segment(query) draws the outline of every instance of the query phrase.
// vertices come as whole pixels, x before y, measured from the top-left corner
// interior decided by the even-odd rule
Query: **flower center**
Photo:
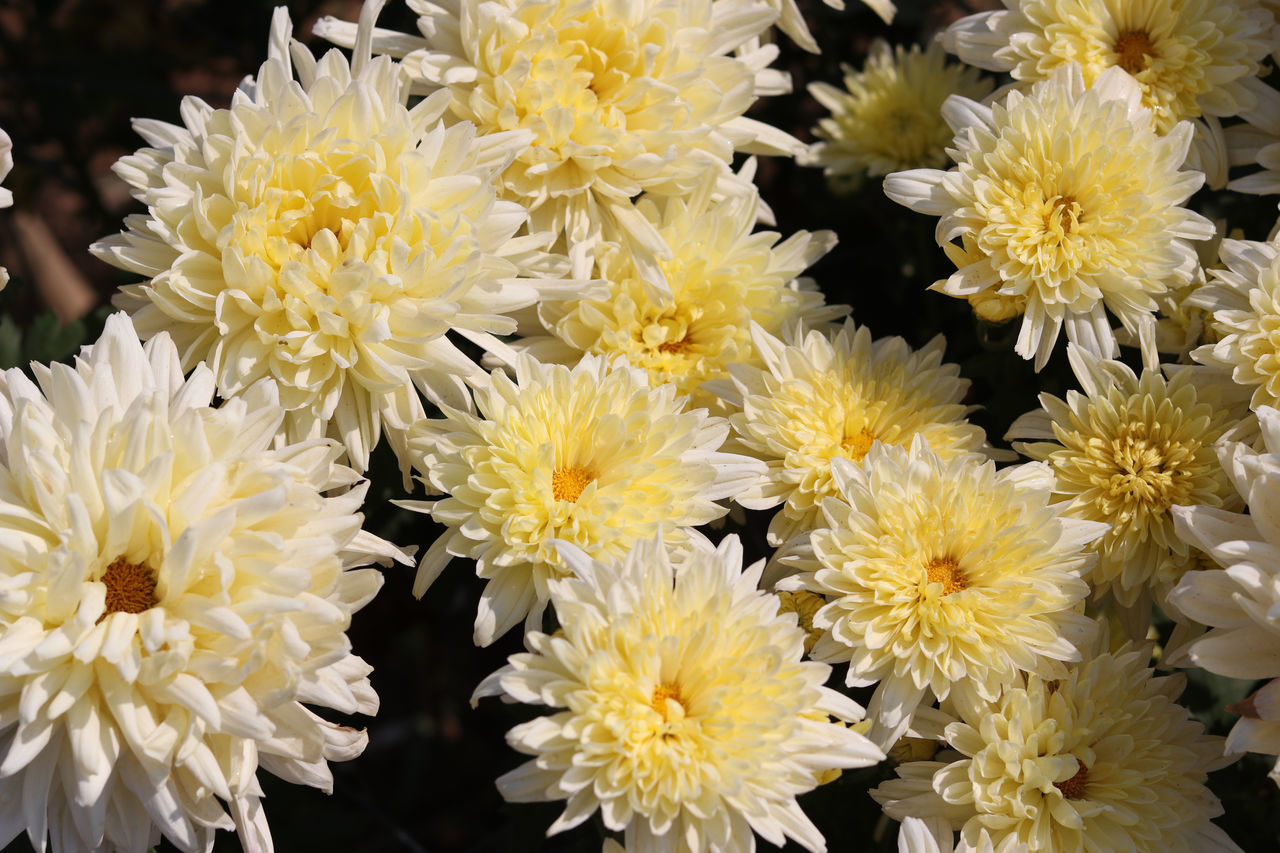
[[[845,455],[854,461],[861,461],[869,450],[876,439],[876,435],[863,427],[857,434],[844,437],[841,442],[841,447]]]
[[[1057,196],[1045,217],[1045,230],[1055,230],[1055,226],[1060,227],[1063,234],[1069,234],[1078,223],[1081,211],[1081,206],[1072,195]]]
[[[1084,797],[1086,787],[1088,783],[1088,768],[1077,758],[1077,771],[1073,776],[1062,782],[1055,782],[1054,786],[1060,791],[1065,799],[1080,799]]]
[[[576,502],[587,485],[597,477],[596,472],[590,469],[578,468],[569,468],[555,470],[552,475],[552,491],[554,500],[564,500]]]
[[[659,352],[666,353],[683,353],[689,348],[690,342],[687,333],[685,336],[675,341],[667,341],[659,344],[657,348]]]
[[[968,583],[955,558],[948,556],[931,559],[925,566],[928,584],[942,583],[944,596],[964,590],[968,587]]]
[[[650,700],[650,705],[656,712],[660,714],[665,722],[682,719],[684,715],[684,706],[678,686],[670,683],[662,683],[655,687]]]
[[[1117,64],[1130,74],[1135,75],[1146,68],[1150,60],[1155,54],[1154,45],[1150,37],[1146,32],[1139,30],[1122,32],[1118,37],[1114,46],[1114,50],[1117,55]]]
[[[137,614],[154,607],[158,602],[155,592],[156,588],[155,573],[144,564],[140,565],[128,562],[124,556],[119,556],[110,564],[100,580],[106,587],[105,611],[99,621],[112,613],[123,612]]]

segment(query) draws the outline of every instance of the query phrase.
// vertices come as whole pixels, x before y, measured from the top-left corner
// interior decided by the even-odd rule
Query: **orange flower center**
[[[928,584],[940,583],[943,587],[943,596],[964,590],[968,587],[968,583],[957,562],[953,557],[946,556],[932,559],[925,566]]]
[[[683,709],[683,701],[678,686],[668,683],[663,683],[654,688],[650,701],[650,706],[661,715],[664,721],[668,721],[671,710],[669,706],[669,700],[673,701]]]
[[[554,500],[564,500],[576,502],[587,485],[596,478],[596,474],[593,470],[580,468],[569,468],[555,470],[552,475],[552,491]]]
[[[155,592],[156,588],[156,580],[154,572],[144,564],[140,565],[131,563],[123,556],[119,556],[110,564],[100,580],[106,587],[105,611],[99,621],[112,613],[123,612],[137,614],[154,607],[158,602]]]
[[[1154,45],[1150,37],[1146,32],[1139,30],[1122,32],[1118,37],[1114,46],[1114,50],[1117,55],[1117,64],[1127,72],[1134,75],[1144,70],[1155,53]]]
[[[875,435],[863,427],[856,435],[843,437],[841,447],[847,457],[854,461],[861,461],[870,449],[876,439]]]
[[[1054,784],[1066,799],[1080,799],[1084,797],[1086,787],[1088,783],[1088,768],[1076,758],[1078,769],[1072,777],[1062,782],[1055,782]]]

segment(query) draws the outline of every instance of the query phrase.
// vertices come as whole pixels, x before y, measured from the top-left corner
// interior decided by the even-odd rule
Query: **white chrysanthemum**
[[[0,677],[0,845],[25,829],[35,849],[145,851],[163,836],[183,851],[210,851],[216,829],[237,829],[246,850],[271,849],[256,773],[260,767],[287,780],[331,790],[327,761],[357,757],[366,743],[365,732],[328,722],[312,709],[372,714],[379,704],[367,678],[371,668],[352,653],[345,629],[382,583],[378,570],[348,570],[373,558],[400,557],[390,545],[360,530],[364,488],[354,471],[335,462],[342,448],[325,438],[287,446],[275,440],[285,414],[267,380],[213,410],[214,379],[202,366],[184,382],[176,348],[163,333],[142,347],[127,317],[119,313],[72,367],[34,365],[38,386],[16,368],[0,376]]]
[[[708,543],[691,549],[674,566],[659,536],[641,540],[619,562],[595,562],[577,548],[565,547],[563,556],[575,575],[549,583],[561,629],[551,636],[532,631],[525,639],[530,652],[515,655],[477,688],[476,696],[501,695],[523,702],[550,706],[555,712],[515,727],[507,735],[511,746],[535,758],[498,779],[499,791],[511,802],[568,800],[565,810],[548,831],[549,835],[578,825],[599,810],[607,828],[624,832],[627,850],[673,851],[754,851],[756,833],[780,847],[789,837],[811,851],[826,850],[822,835],[801,811],[795,796],[817,787],[818,776],[834,768],[865,767],[883,759],[880,749],[839,721],[861,719],[863,709],[825,684],[831,668],[802,658],[804,635],[792,615],[778,613],[778,598],[757,589],[763,561],[743,570],[741,545],[730,535],[714,550]]]
[[[1229,709],[1242,715],[1228,737],[1227,752],[1252,751],[1280,756],[1280,617],[1280,479],[1280,411],[1265,405],[1258,409],[1263,452],[1256,451],[1241,442],[1223,451],[1223,463],[1236,489],[1248,505],[1248,515],[1210,507],[1174,507],[1177,533],[1190,544],[1205,551],[1220,568],[1188,573],[1170,595],[1171,602],[1189,617],[1212,628],[1187,651],[1190,662],[1209,671],[1237,679],[1273,679],[1252,696]],[[1280,761],[1270,775],[1280,784]]]
[[[730,418],[738,441],[748,453],[766,462],[768,472],[758,485],[735,496],[735,500],[749,509],[767,509],[783,504],[769,526],[769,543],[779,545],[818,526],[823,498],[836,494],[830,466],[835,457],[860,461],[876,442],[908,446],[916,435],[922,435],[942,457],[988,450],[983,429],[964,420],[969,410],[962,402],[970,384],[959,376],[959,366],[941,361],[946,341],[939,335],[916,352],[900,336],[873,340],[868,329],[849,321],[834,336],[798,328],[785,342],[755,327],[751,333],[765,366],[730,365],[733,383],[712,386],[738,410]]]
[[[689,529],[723,516],[728,510],[714,501],[735,496],[754,484],[764,466],[746,457],[717,451],[729,433],[729,423],[698,408],[689,412],[671,384],[651,386],[644,371],[589,355],[572,369],[520,356],[515,365],[515,380],[495,370],[490,388],[475,393],[480,416],[446,408],[444,420],[422,420],[414,426],[409,448],[414,464],[431,490],[449,494],[434,502],[403,502],[403,506],[428,513],[449,528],[422,557],[413,591],[420,597],[454,556],[475,560],[477,576],[487,579],[475,625],[475,642],[486,646],[526,617],[536,628],[549,596],[548,582],[567,573],[553,543],[564,540],[600,558],[619,558],[636,542],[661,530],[672,545],[686,540]]]
[[[909,449],[883,444],[872,448],[861,466],[839,458],[830,465],[839,496],[822,501],[823,520],[811,536],[811,553],[802,552],[790,561],[800,572],[779,582],[779,588],[804,588],[823,596],[830,602],[814,617],[814,626],[825,631],[811,652],[816,659],[848,662],[849,685],[878,685],[869,708],[876,742],[888,746],[902,734],[921,702],[969,691],[991,700],[1022,672],[1061,673],[1060,661],[1079,660],[1078,644],[1089,639],[1092,623],[1077,610],[1089,591],[1082,578],[1097,560],[1084,547],[1104,532],[1105,524],[1066,517],[1051,502],[1052,477],[1047,468],[1033,463],[997,472],[993,463],[969,454],[944,461],[919,437]]]
[[[1276,331],[1280,326],[1280,244],[1227,239],[1221,242],[1220,255],[1226,269],[1210,269],[1210,281],[1191,297],[1191,302],[1211,312],[1207,323],[1218,340],[1195,349],[1192,354],[1197,361],[1230,370],[1234,382],[1252,389],[1251,407],[1280,405],[1280,337]]]
[[[646,281],[632,241],[598,246],[594,276],[605,281],[600,291],[583,298],[544,303],[538,307],[542,323],[553,335],[534,336],[514,344],[543,360],[573,364],[585,353],[624,357],[633,365],[647,370],[652,385],[671,382],[698,406],[718,404],[718,399],[698,386],[710,379],[727,379],[729,363],[761,363],[750,335],[752,322],[777,335],[785,325],[803,320],[811,327],[848,311],[844,306],[827,306],[811,282],[795,278],[836,244],[833,232],[798,232],[779,244],[777,232],[753,232],[760,203],[755,187],[715,202],[713,181],[707,180],[688,198],[642,199],[635,206],[670,249],[671,258],[659,263],[669,287],[664,292]]]
[[[441,86],[451,92],[453,117],[475,123],[481,135],[520,128],[533,132],[533,138],[501,176],[506,195],[530,209],[532,228],[566,234],[579,278],[587,275],[589,249],[605,230],[624,225],[641,236],[655,257],[666,257],[665,248],[630,204],[637,195],[686,195],[708,170],[728,164],[736,151],[791,155],[804,148],[795,138],[743,115],[761,93],[788,91],[785,77],[766,67],[778,52],[775,46],[758,46],[730,55],[762,35],[776,19],[779,11],[764,0],[641,0],[626,3],[591,0],[409,0],[426,41],[401,36],[380,42],[389,51],[413,50],[404,60],[405,67],[427,91]],[[351,26],[327,20],[318,31],[341,44],[351,41]]]
[[[1222,739],[1205,735],[1202,728],[1176,700],[1186,680],[1181,676],[1153,677],[1148,646],[1125,646],[1115,653],[1095,654],[1052,681],[1030,674],[990,702],[959,694],[952,704],[959,718],[945,727],[945,739],[960,756],[958,760],[913,762],[896,768],[900,778],[883,783],[871,793],[891,818],[922,818],[944,850],[952,850],[955,829],[961,833],[956,853],[978,853],[988,833],[996,851],[1047,853],[1130,850],[1139,853],[1203,853],[1240,850],[1211,819],[1224,811],[1205,783],[1207,772],[1222,764]]]
[[[1224,372],[1197,367],[1167,365],[1163,371],[1145,369],[1140,377],[1120,361],[1102,360],[1072,345],[1067,352],[1083,392],[1069,391],[1065,401],[1044,392],[1039,398],[1043,409],[1024,415],[1013,424],[1006,438],[1040,439],[1014,447],[1033,459],[1046,462],[1053,471],[1055,500],[1063,502],[1066,515],[1108,523],[1111,528],[1092,545],[1100,559],[1088,578],[1098,596],[1111,593],[1122,606],[1148,611],[1153,595],[1158,601],[1197,560],[1197,554],[1175,535],[1170,509],[1175,505],[1235,506],[1235,492],[1217,457],[1217,444],[1248,415],[1247,398]]]
[[[1280,95],[1261,81],[1267,70],[1267,56],[1274,49],[1272,13],[1251,0],[1005,0],[1006,9],[967,16],[951,26],[944,39],[948,48],[966,62],[992,71],[1007,71],[1024,86],[1048,78],[1065,64],[1079,63],[1086,86],[1093,86],[1112,66],[1125,70],[1141,87],[1142,104],[1150,110],[1158,133],[1168,133],[1182,120],[1209,118],[1196,121],[1195,159],[1209,174],[1214,187],[1226,182],[1222,132],[1218,118],[1238,115],[1264,126],[1280,128]]]
[[[941,244],[971,235],[977,257],[936,288],[960,298],[994,288],[997,294],[1027,300],[1016,351],[1040,368],[1047,361],[1063,324],[1070,340],[1106,359],[1118,350],[1105,309],[1109,309],[1131,332],[1153,321],[1154,297],[1191,280],[1198,256],[1188,241],[1213,237],[1212,222],[1180,206],[1203,183],[1201,173],[1180,171],[1192,130],[1188,123],[1157,137],[1133,79],[1119,69],[1105,73],[1086,91],[1078,65],[1067,65],[1025,94],[1016,90],[992,107],[954,96],[945,103],[942,112],[957,134],[951,156],[960,165],[949,171],[925,169],[894,173],[884,181],[889,197],[921,213],[941,216],[936,234]]]
[[[93,250],[107,262],[151,277],[149,282],[125,287],[115,303],[131,312],[144,339],[166,330],[175,338],[187,370],[200,361],[212,367],[222,397],[233,397],[266,375],[279,383],[289,440],[328,435],[344,442],[353,465],[361,471],[384,430],[401,451],[405,427],[425,413],[414,385],[434,400],[465,406],[462,377],[481,372],[445,335],[451,328],[473,337],[514,331],[515,323],[501,314],[537,301],[538,281],[514,278],[530,241],[511,239],[527,217],[518,205],[497,201],[494,178],[528,137],[518,133],[477,138],[471,126],[438,127],[449,97],[429,98],[410,109],[402,69],[388,58],[369,59],[368,35],[349,64],[336,49],[317,62],[290,34],[289,16],[280,8],[273,17],[269,56],[256,77],[236,92],[229,110],[213,110],[194,97],[183,100],[183,127],[142,120],[134,125],[152,146],[122,159],[115,167],[149,211],[127,219],[128,231],[99,242]],[[369,31],[381,2],[369,2],[361,24]]]
[[[813,133],[822,141],[814,144],[805,157],[806,164],[822,166],[828,178],[863,175],[876,176],[914,168],[938,168],[947,165],[946,148],[954,135],[941,114],[942,103],[953,93],[978,101],[990,94],[994,84],[974,69],[946,61],[946,53],[938,42],[931,42],[923,52],[917,44],[909,49],[878,40],[873,46],[861,73],[844,64],[843,90],[822,82],[809,83],[808,92],[832,114],[820,120]]]

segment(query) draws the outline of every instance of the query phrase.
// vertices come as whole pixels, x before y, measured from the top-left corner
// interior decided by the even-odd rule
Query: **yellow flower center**
[[[684,353],[691,345],[687,333],[685,336],[675,341],[669,341],[659,344],[657,348],[659,352],[666,353]]]
[[[587,485],[595,479],[597,475],[593,470],[581,468],[569,468],[555,470],[552,475],[552,492],[554,500],[564,500],[576,502]]]
[[[955,558],[950,556],[932,558],[925,566],[928,584],[942,583],[944,596],[964,590],[968,587],[968,583]]]
[[[861,461],[870,449],[876,438],[875,434],[863,427],[857,434],[844,437],[841,442],[841,448],[847,457],[855,461]]]
[[[1063,234],[1069,234],[1079,221],[1082,210],[1080,205],[1072,195],[1059,196],[1053,200],[1052,205],[1045,216],[1045,229],[1051,231],[1060,228]]]
[[[1130,74],[1135,75],[1146,68],[1150,61],[1155,55],[1154,45],[1148,33],[1140,30],[1132,30],[1121,33],[1118,37],[1114,46],[1114,50],[1117,55],[1116,64]]]
[[[1160,436],[1148,437],[1145,425],[1133,424],[1112,442],[1112,472],[1105,482],[1102,502],[1113,508],[1117,504],[1130,508],[1140,506],[1153,515],[1162,514],[1174,503],[1185,496],[1190,475],[1189,464],[1193,462],[1198,443],[1192,445]]]
[[[156,580],[154,572],[144,564],[140,565],[131,563],[123,556],[119,556],[110,564],[100,580],[106,587],[105,611],[99,621],[112,613],[123,612],[137,614],[154,607],[158,602],[155,592],[156,588]]]
[[[650,706],[663,717],[664,722],[670,721],[673,717],[677,720],[683,718],[685,708],[678,686],[670,683],[663,683],[654,688],[650,701]]]
[[[1088,784],[1088,768],[1077,758],[1077,771],[1073,776],[1062,782],[1055,782],[1054,786],[1060,791],[1065,799],[1080,799],[1084,797],[1086,788]]]

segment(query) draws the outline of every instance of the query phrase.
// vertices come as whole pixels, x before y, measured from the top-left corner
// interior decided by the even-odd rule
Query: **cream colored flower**
[[[942,112],[956,133],[952,156],[959,165],[950,171],[924,169],[895,173],[884,181],[889,197],[921,213],[942,216],[936,231],[941,244],[970,235],[980,256],[934,287],[952,296],[967,297],[994,288],[999,295],[1027,299],[1016,352],[1043,367],[1064,324],[1068,339],[1106,359],[1118,351],[1105,310],[1110,310],[1131,333],[1154,321],[1155,297],[1190,280],[1196,268],[1196,254],[1188,241],[1213,237],[1212,222],[1180,206],[1203,182],[1200,173],[1180,171],[1192,129],[1186,124],[1160,137],[1151,129],[1149,111],[1139,104],[1140,90],[1123,70],[1108,71],[1086,91],[1078,65],[1067,65],[1033,87],[1029,95],[1014,90],[992,107],[959,97],[947,100]]]
[[[754,851],[756,833],[779,847],[789,838],[811,851],[826,850],[821,834],[802,812],[795,797],[818,786],[818,775],[832,769],[870,766],[883,758],[882,751],[838,720],[860,720],[863,709],[825,685],[830,667],[802,659],[804,634],[791,615],[778,613],[777,598],[757,589],[763,562],[742,570],[742,548],[734,535],[716,547],[695,546],[674,565],[658,535],[639,540],[621,560],[596,562],[576,548],[561,546],[572,575],[548,584],[562,629],[552,636],[533,631],[525,639],[530,652],[518,654],[480,685],[475,696],[498,695],[555,710],[509,731],[508,743],[534,758],[498,779],[503,797],[515,802],[568,800],[564,811],[548,830],[551,835],[579,824],[598,810],[607,829],[625,832],[625,849],[660,851]]]
[[[1280,454],[1280,412],[1268,405],[1257,409],[1263,441],[1259,452],[1242,443],[1230,445],[1223,453],[1223,462],[1236,490],[1248,505],[1248,515],[1205,506],[1173,508],[1178,536],[1206,552],[1216,565],[1208,570],[1188,573],[1169,596],[1174,605],[1191,618],[1211,627],[1210,631],[1191,645],[1187,656],[1192,664],[1221,675],[1243,679],[1272,679],[1256,693],[1228,709],[1242,716],[1230,733],[1226,747],[1229,752],[1252,751],[1280,756],[1280,641],[1280,559]],[[1280,761],[1270,775],[1280,785]]]
[[[405,559],[388,544],[360,530],[364,486],[354,471],[336,463],[342,448],[324,438],[287,446],[275,440],[285,414],[269,381],[213,410],[214,377],[201,366],[184,382],[176,348],[163,333],[142,347],[127,317],[118,313],[72,367],[34,365],[38,385],[14,368],[0,377],[0,672],[0,798],[5,813],[0,846],[24,830],[35,849],[144,851],[163,836],[182,851],[211,851],[216,829],[235,829],[246,851],[272,849],[256,770],[330,791],[333,783],[326,762],[354,758],[365,748],[365,732],[326,721],[317,711],[372,714],[378,706],[365,662],[352,654],[345,632],[353,616],[381,586],[381,572],[354,568],[375,558]]]
[[[1091,546],[1100,559],[1088,579],[1099,597],[1110,592],[1121,606],[1148,611],[1153,597],[1162,603],[1168,590],[1196,563],[1196,553],[1175,535],[1170,509],[1175,505],[1236,506],[1234,490],[1217,457],[1217,445],[1249,415],[1246,397],[1224,372],[1198,367],[1165,365],[1164,371],[1144,370],[1140,377],[1120,361],[1102,360],[1072,345],[1067,352],[1083,393],[1069,390],[1065,401],[1046,393],[1040,395],[1041,409],[1018,418],[1005,438],[1040,439],[1014,446],[1032,459],[1046,462],[1053,471],[1055,499],[1069,516],[1107,523],[1111,528]]]
[[[1064,64],[1079,63],[1086,86],[1093,86],[1110,68],[1119,67],[1132,76],[1141,88],[1141,104],[1150,110],[1158,133],[1169,133],[1181,120],[1208,118],[1196,121],[1196,159],[1215,187],[1226,182],[1220,118],[1237,115],[1269,127],[1280,127],[1280,94],[1262,82],[1273,43],[1274,20],[1271,12],[1248,0],[1005,0],[1006,9],[967,16],[951,26],[945,37],[946,47],[968,63],[993,71],[1007,71],[1024,86],[1049,78]]]
[[[1066,517],[1051,502],[1052,477],[1044,466],[1030,464],[997,472],[993,463],[968,454],[944,460],[917,437],[909,449],[890,445],[873,446],[860,466],[838,458],[830,465],[839,496],[822,501],[823,519],[811,535],[811,554],[801,553],[791,560],[798,573],[778,583],[780,589],[805,588],[830,602],[814,617],[814,626],[825,631],[811,652],[815,659],[849,664],[847,683],[862,686],[879,683],[869,706],[874,741],[887,747],[902,735],[920,703],[966,691],[992,700],[1024,671],[1054,676],[1062,671],[1060,662],[1080,659],[1079,644],[1088,639],[1093,624],[1078,611],[1089,590],[1082,578],[1097,560],[1084,547],[1104,532],[1105,524]]]
[[[729,363],[761,363],[749,333],[753,322],[774,334],[802,319],[811,326],[846,313],[845,306],[827,306],[811,281],[796,278],[836,244],[833,232],[798,232],[780,243],[777,232],[753,232],[761,202],[754,186],[717,201],[713,199],[714,181],[704,180],[696,194],[685,198],[640,199],[636,210],[656,231],[672,256],[659,264],[670,288],[661,291],[646,280],[635,242],[628,240],[598,246],[593,276],[605,282],[599,292],[580,298],[541,303],[539,310],[542,323],[553,334],[532,336],[512,345],[535,354],[541,360],[573,364],[585,353],[623,357],[649,374],[651,385],[671,382],[697,406],[717,406],[719,399],[698,387],[708,379],[727,379]]]
[[[178,345],[185,369],[206,362],[215,373],[221,397],[235,397],[263,376],[278,382],[290,441],[326,435],[343,441],[352,464],[361,471],[383,432],[400,452],[408,425],[425,414],[415,386],[434,400],[465,407],[463,377],[484,373],[445,336],[452,328],[484,344],[487,333],[511,333],[516,324],[502,314],[537,301],[539,281],[515,278],[530,249],[530,241],[511,239],[526,219],[520,206],[496,200],[495,177],[528,138],[518,133],[478,138],[470,126],[438,127],[449,98],[430,98],[409,109],[407,85],[397,64],[387,58],[369,59],[368,32],[350,64],[334,49],[318,62],[290,36],[289,16],[280,8],[273,19],[268,60],[225,110],[214,110],[193,97],[184,100],[182,127],[143,120],[134,125],[152,146],[122,159],[115,167],[149,211],[127,220],[128,231],[97,243],[94,252],[114,265],[148,276],[149,282],[126,286],[115,302],[132,314],[144,339],[167,330]],[[366,4],[361,26],[370,31],[381,1]]]
[[[728,423],[701,410],[687,411],[672,385],[652,386],[643,371],[588,355],[572,369],[520,356],[515,366],[515,380],[495,370],[490,388],[475,394],[480,417],[447,408],[444,419],[419,421],[409,443],[414,464],[431,490],[449,494],[435,502],[403,502],[403,506],[428,513],[449,528],[422,557],[413,591],[420,597],[454,556],[475,560],[477,576],[487,579],[475,625],[475,642],[486,646],[528,616],[530,628],[537,627],[549,596],[548,582],[567,573],[553,543],[566,541],[599,558],[619,558],[636,542],[661,530],[671,545],[686,541],[689,529],[723,516],[728,510],[714,501],[732,497],[754,484],[764,466],[744,456],[718,452],[729,431]]]
[[[452,93],[451,113],[456,120],[473,122],[481,135],[521,128],[534,136],[501,176],[506,198],[517,200],[531,211],[531,228],[565,234],[575,261],[575,276],[587,278],[591,249],[600,238],[627,228],[638,234],[655,258],[669,257],[664,246],[631,207],[635,196],[687,195],[707,171],[727,166],[736,151],[791,155],[804,148],[795,138],[743,115],[762,91],[785,91],[785,78],[767,67],[777,53],[775,46],[744,47],[763,34],[778,16],[778,9],[764,0],[637,0],[623,3],[592,0],[409,0],[426,41],[401,36],[384,42],[390,51],[414,48],[403,62],[424,92],[441,87]],[[329,20],[318,31],[339,43],[350,42],[351,28]]]
[[[895,819],[920,818],[937,831],[943,849],[951,849],[953,830],[961,832],[956,853],[975,853],[988,835],[998,851],[1134,851],[1138,853],[1203,853],[1240,850],[1211,819],[1223,812],[1218,800],[1205,785],[1206,772],[1222,765],[1222,739],[1208,736],[1176,700],[1186,680],[1180,676],[1153,677],[1148,646],[1125,646],[1119,652],[1091,655],[1060,678],[1048,681],[1031,673],[991,701],[958,695],[953,703],[958,719],[946,727],[946,739],[960,760],[916,762],[897,767],[900,778],[883,783],[871,794]]]
[[[943,457],[987,450],[983,429],[964,420],[969,410],[962,402],[969,382],[959,377],[959,366],[941,362],[945,343],[940,335],[919,351],[912,351],[901,337],[872,340],[869,330],[847,321],[837,333],[829,337],[817,331],[796,330],[785,342],[755,327],[751,333],[765,366],[731,365],[732,384],[716,385],[716,390],[739,410],[730,417],[738,441],[747,452],[767,463],[767,475],[754,487],[735,496],[735,501],[752,510],[783,506],[769,524],[769,543],[779,545],[820,525],[822,500],[837,493],[831,474],[831,461],[839,457],[860,461],[876,442],[907,445],[919,434]]]
[[[832,114],[820,120],[812,132],[821,140],[813,145],[804,159],[805,164],[822,166],[827,177],[866,175],[876,176],[913,168],[938,168],[948,165],[945,150],[954,135],[941,114],[942,103],[953,93],[978,101],[986,97],[994,87],[990,79],[963,65],[947,62],[941,44],[933,41],[923,52],[917,44],[909,49],[878,40],[873,46],[861,73],[844,64],[843,90],[822,82],[809,83],[808,92]]]

